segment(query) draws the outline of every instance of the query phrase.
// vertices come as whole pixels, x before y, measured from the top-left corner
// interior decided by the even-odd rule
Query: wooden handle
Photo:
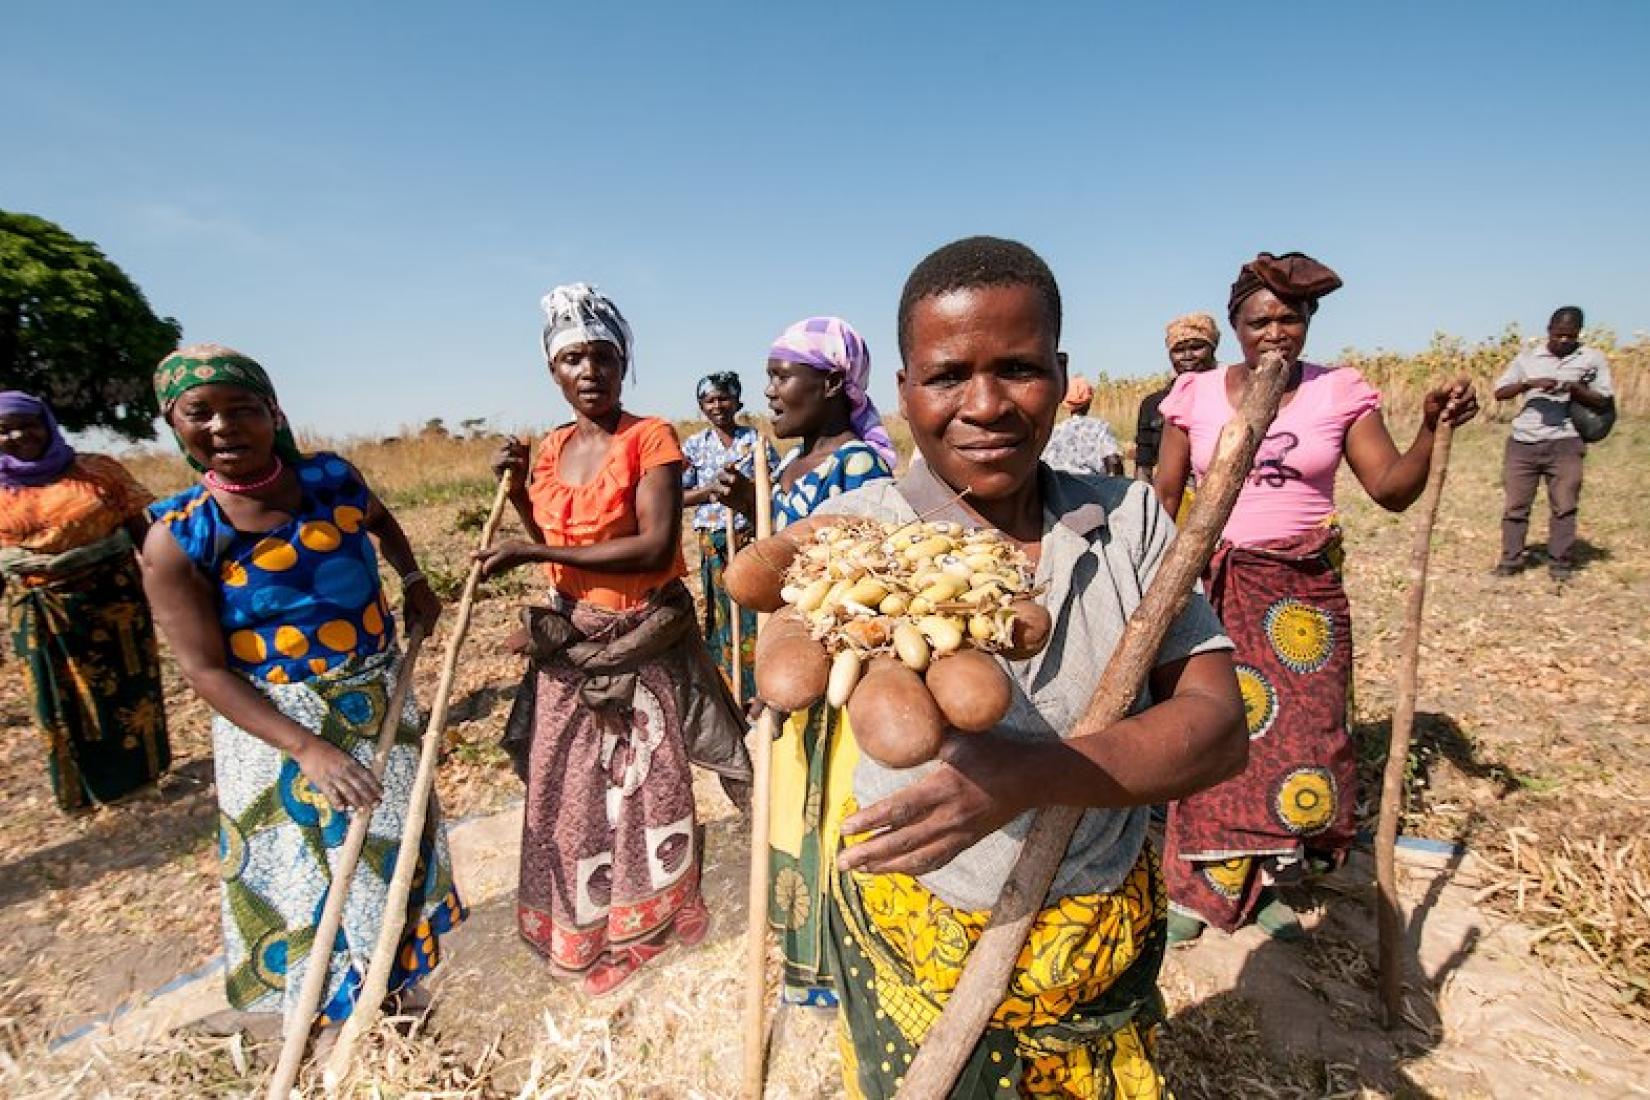
[[[305,976],[296,1008],[287,1015],[283,1045],[267,1095],[270,1100],[286,1100],[300,1069],[310,1033],[330,971],[331,946],[336,936],[373,815],[370,811],[358,811],[351,816],[349,829],[332,873],[323,912],[311,944]],[[381,722],[371,769],[375,778],[382,780],[412,682],[415,666],[426,632],[421,624],[412,628],[385,714]]]
[[[752,749],[753,786],[748,891],[748,932],[746,949],[742,1095],[746,1100],[761,1100],[765,1089],[766,1042],[769,837],[771,814],[771,756],[777,721],[774,712],[765,708],[757,721]],[[756,507],[755,536],[759,539],[772,535],[772,497],[767,440],[759,435],[754,460]],[[758,616],[759,633],[769,616]],[[730,599],[730,608],[737,621],[738,609]]]
[[[1402,917],[1396,885],[1395,846],[1403,809],[1406,770],[1417,699],[1419,653],[1432,535],[1440,504],[1452,444],[1453,426],[1446,418],[1437,428],[1422,505],[1416,520],[1410,565],[1410,587],[1400,642],[1396,697],[1383,779],[1376,840],[1377,914],[1379,942],[1379,984],[1386,1028],[1393,1029],[1401,1023],[1403,1006]]]
[[[1222,429],[1206,476],[1201,483],[1185,525],[1169,549],[1141,601],[1129,619],[1091,701],[1071,736],[1095,733],[1124,718],[1150,670],[1166,632],[1184,607],[1208,562],[1281,400],[1292,368],[1281,356],[1269,355],[1253,370],[1236,415]],[[1038,812],[1013,870],[944,1010],[921,1044],[898,1095],[903,1100],[940,1100],[948,1094],[1003,996],[1014,965],[1084,811],[1080,807],[1047,807]]]
[[[736,704],[742,706],[744,702],[742,690],[742,629],[740,608],[730,597],[727,599],[731,647],[730,652],[730,672],[732,693]],[[732,508],[724,505],[726,550],[724,557],[724,566],[730,563],[738,548],[735,512]]]
[[[377,1021],[404,928],[412,878],[417,863],[427,814],[428,799],[433,782],[462,644],[466,635],[483,566],[479,560],[472,564],[448,641],[438,687],[422,742],[420,756],[377,943],[372,953],[370,965],[353,1010],[342,1029],[326,1067],[325,1080],[329,1092],[335,1089],[346,1073],[360,1035]],[[492,543],[510,493],[514,474],[508,468],[501,478],[492,507],[480,536],[479,547],[484,552]]]

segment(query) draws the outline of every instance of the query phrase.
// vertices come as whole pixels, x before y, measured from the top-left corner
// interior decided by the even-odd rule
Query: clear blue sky
[[[538,357],[538,298],[556,282],[591,280],[614,295],[638,332],[639,377],[626,402],[637,411],[687,416],[700,374],[736,368],[758,406],[766,344],[791,320],[836,312],[861,327],[875,356],[873,395],[891,405],[896,297],[910,266],[944,240],[982,232],[1022,238],[1049,259],[1066,296],[1065,346],[1078,370],[1128,376],[1162,369],[1161,323],[1185,309],[1220,310],[1236,267],[1258,250],[1304,249],[1336,267],[1347,281],[1315,322],[1308,352],[1325,359],[1344,347],[1418,349],[1437,328],[1476,339],[1513,322],[1537,330],[1555,305],[1574,301],[1621,334],[1646,327],[1650,290],[1650,4],[1019,5],[1011,4],[393,4],[17,4],[5,15],[0,206],[43,215],[98,243],[192,339],[230,343],[266,363],[299,425],[328,433],[376,433],[434,416],[541,425],[566,418]]]

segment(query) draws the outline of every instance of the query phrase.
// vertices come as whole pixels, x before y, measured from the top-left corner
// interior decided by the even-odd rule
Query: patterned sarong
[[[672,937],[697,942],[707,918],[698,888],[701,854],[696,825],[686,725],[736,721],[696,637],[691,599],[677,582],[656,601],[621,613],[572,600],[529,611],[536,653],[510,715],[505,742],[527,787],[517,905],[519,934],[565,978],[621,958],[629,947],[658,947]]]
[[[123,529],[94,546],[52,556],[10,551],[0,566],[5,575],[12,641],[32,703],[34,723],[43,737],[48,772],[58,806],[68,811],[115,799],[153,782],[170,764],[163,689],[154,629],[130,540]]]
[[[1155,1028],[1164,1014],[1156,982],[1164,951],[1166,904],[1157,860],[1148,847],[1121,886],[1110,894],[1065,897],[1040,912],[1017,961],[1009,988],[950,1094],[957,1100],[1020,1097],[1065,1097],[1086,1100],[1153,1100],[1170,1095],[1154,1063]],[[990,913],[955,910],[908,875],[839,874],[831,914],[831,944],[841,1005],[839,1040],[848,1095],[856,1100],[885,1100],[895,1095],[918,1049],[952,993]]]
[[[1340,859],[1355,837],[1356,757],[1347,724],[1352,655],[1349,606],[1339,575],[1340,535],[1333,527],[1294,539],[1252,547],[1221,546],[1210,568],[1209,595],[1236,647],[1236,670],[1251,739],[1248,765],[1241,775],[1170,805],[1165,858],[1169,892],[1173,905],[1227,931],[1235,930],[1254,914],[1268,860],[1299,858],[1308,851]]]
[[[218,715],[213,725],[215,774],[218,794],[226,989],[231,1006],[253,1012],[289,1012],[296,1006],[337,854],[349,830],[350,814],[334,810],[289,757]],[[433,795],[407,912],[393,915],[384,911],[418,764],[420,731],[418,710],[409,696],[382,779],[383,798],[375,808],[330,957],[322,1014],[329,1022],[345,1019],[351,1012],[384,919],[406,922],[389,985],[392,992],[410,987],[440,962],[439,939],[468,915],[453,884],[445,833]],[[294,684],[255,683],[284,715],[370,766],[397,671],[388,651]]]
[[[696,529],[700,557],[700,581],[705,600],[704,618],[706,643],[713,659],[731,688],[732,649],[731,604],[722,580],[723,571],[729,559],[726,530]],[[755,612],[740,608],[741,684],[739,698],[745,701],[755,697],[754,658],[757,617]]]
[[[832,881],[836,874],[831,864],[839,845],[839,829],[852,795],[852,780],[859,753],[845,712],[822,703],[789,716],[773,746],[771,775],[773,811],[770,827],[770,893],[769,921],[781,945],[785,982],[794,987],[830,989],[833,981],[825,940]]]

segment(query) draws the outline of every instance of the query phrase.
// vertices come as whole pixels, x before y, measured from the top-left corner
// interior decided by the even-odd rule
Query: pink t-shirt
[[[1357,420],[1380,407],[1380,395],[1352,368],[1331,369],[1302,361],[1302,378],[1292,400],[1280,411],[1262,445],[1223,534],[1232,544],[1248,545],[1289,538],[1320,528],[1334,513],[1334,486],[1348,431]],[[1188,433],[1193,470],[1199,478],[1205,476],[1220,430],[1234,413],[1226,394],[1227,366],[1205,372],[1180,375],[1159,408],[1166,421]]]

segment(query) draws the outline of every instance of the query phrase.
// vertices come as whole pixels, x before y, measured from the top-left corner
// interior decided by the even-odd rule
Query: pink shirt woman
[[[1304,254],[1260,255],[1240,270],[1227,310],[1244,360],[1206,373],[1181,375],[1159,408],[1166,421],[1154,485],[1168,513],[1176,515],[1190,470],[1205,477],[1221,429],[1232,417],[1262,356],[1279,355],[1293,368],[1284,399],[1252,466],[1204,582],[1235,648],[1236,670],[1250,732],[1249,762],[1241,775],[1171,804],[1165,844],[1165,880],[1171,900],[1170,941],[1190,939],[1209,922],[1229,932],[1252,920],[1277,937],[1301,934],[1295,915],[1269,889],[1276,876],[1312,857],[1338,863],[1355,837],[1357,759],[1348,731],[1346,703],[1353,665],[1349,609],[1339,576],[1339,531],[1335,524],[1335,480],[1343,455],[1369,496],[1387,510],[1403,511],[1421,494],[1440,417],[1460,423],[1476,413],[1476,401],[1465,379],[1434,388],[1426,397],[1421,426],[1408,450],[1400,453],[1382,417],[1379,394],[1353,369],[1329,369],[1300,359],[1317,301],[1342,285],[1336,273]]]
[[[1241,547],[1301,535],[1328,525],[1335,511],[1335,482],[1350,430],[1356,422],[1380,407],[1380,396],[1355,369],[1330,369],[1302,361],[1300,383],[1289,403],[1282,407],[1263,443],[1223,534],[1226,540]],[[1221,429],[1234,414],[1227,388],[1229,366],[1206,372],[1181,374],[1159,408],[1167,424],[1184,432],[1189,441],[1191,466],[1200,480],[1205,476]]]

